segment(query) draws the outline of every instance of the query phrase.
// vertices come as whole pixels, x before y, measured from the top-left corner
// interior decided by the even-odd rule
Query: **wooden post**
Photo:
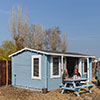
[[[8,86],[8,60],[6,60],[6,86]]]
[[[89,74],[90,76],[89,71],[89,58],[87,58],[87,71],[88,81],[89,83],[89,76],[90,78]]]
[[[82,73],[81,69],[82,65],[82,58],[79,59],[79,63],[78,67],[79,73],[83,74]]]
[[[65,59],[65,63],[64,70],[67,69],[68,69],[67,66],[67,56]]]
[[[62,75],[63,73],[64,68],[62,67],[64,67],[63,64],[63,56],[61,56],[62,68]]]

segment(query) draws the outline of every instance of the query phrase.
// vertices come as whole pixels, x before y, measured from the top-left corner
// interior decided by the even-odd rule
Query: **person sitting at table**
[[[78,68],[75,68],[74,71],[72,78],[80,78],[81,76],[82,75],[78,72]]]
[[[68,79],[69,78],[68,71],[69,70],[65,69],[63,75],[63,79],[62,77],[63,81],[62,79],[63,85],[65,83],[64,79]]]
[[[72,79],[73,78],[74,79],[82,77],[80,76],[82,75],[78,72],[78,68],[75,68],[74,71]],[[76,81],[76,86],[79,86],[80,85],[80,81],[78,81],[77,83]]]

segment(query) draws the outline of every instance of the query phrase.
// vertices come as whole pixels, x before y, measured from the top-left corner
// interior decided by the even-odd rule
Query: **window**
[[[55,77],[60,77],[60,61],[59,57],[52,57],[51,60],[51,78],[55,78],[53,77],[57,78]]]
[[[32,56],[32,78],[35,79],[33,78],[37,79],[40,79],[41,77],[41,56],[39,55],[35,55],[37,56]]]
[[[84,74],[87,73],[87,59],[84,59],[83,66],[83,72]]]

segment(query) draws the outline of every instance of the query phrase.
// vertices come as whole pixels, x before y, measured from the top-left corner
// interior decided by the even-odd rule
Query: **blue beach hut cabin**
[[[69,75],[71,76],[71,74],[73,71],[76,65],[77,65],[78,69],[81,74],[82,77],[84,78],[88,78],[88,81],[91,81],[92,79],[92,58],[94,58],[94,56],[84,55],[86,54],[72,53],[68,52],[64,53],[60,52],[55,52],[39,50],[32,49],[28,48],[25,48],[21,50],[15,53],[14,53],[9,56],[10,57],[12,58],[12,85],[15,86],[25,87],[29,88],[33,88],[43,90],[41,89],[46,88],[48,90],[57,89],[62,82],[62,74],[67,67]]]

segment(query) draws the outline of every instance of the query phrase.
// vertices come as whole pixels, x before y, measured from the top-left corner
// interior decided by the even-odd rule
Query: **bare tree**
[[[42,50],[43,48],[45,35],[45,31],[43,26],[41,25],[34,25],[36,24],[32,25],[32,31],[33,29],[32,33],[34,37],[34,40],[35,48],[38,49]]]
[[[26,45],[27,41],[26,43],[27,39],[27,35],[29,34],[30,30],[28,26],[28,18],[26,14],[25,13],[26,17],[22,16],[22,11],[20,7],[18,7],[18,11],[17,13],[13,7],[12,11],[12,15],[10,21],[10,31],[13,39],[16,45],[17,49],[18,50],[19,50],[26,46],[27,44]]]
[[[45,35],[45,41],[44,41],[45,43],[44,44],[45,46],[44,46],[46,50],[51,50],[51,51],[61,51],[61,52],[65,52],[67,50],[67,44],[66,44],[67,42],[66,41],[68,40],[66,39],[66,34],[62,34],[58,27],[53,27],[53,28],[50,28],[46,31],[46,35]],[[63,35],[63,36],[62,35]],[[62,37],[61,37],[62,36]]]
[[[22,15],[22,10],[19,6],[18,9],[17,13],[13,7],[12,11],[12,15],[10,21],[10,31],[13,39],[16,46],[16,49],[19,50],[25,47],[34,48],[34,49],[47,50],[57,51],[61,51],[65,52],[67,47],[66,44],[66,40],[65,36],[63,37],[61,37],[62,34],[58,27],[54,27],[50,28],[47,30],[44,29],[43,25],[39,25],[33,24],[30,26],[29,27],[28,21],[28,17],[27,13],[23,14]]]
[[[66,33],[64,33],[61,39],[61,44],[60,48],[61,46],[61,51],[64,52],[68,51],[67,50],[67,41],[66,37],[67,39]]]
[[[60,31],[58,27],[53,27],[55,28],[49,28],[46,32],[47,37],[46,35],[47,38],[45,39],[47,40],[45,44],[46,44],[46,48],[48,48],[48,50],[57,51],[59,51],[59,46],[61,41],[60,36]]]

